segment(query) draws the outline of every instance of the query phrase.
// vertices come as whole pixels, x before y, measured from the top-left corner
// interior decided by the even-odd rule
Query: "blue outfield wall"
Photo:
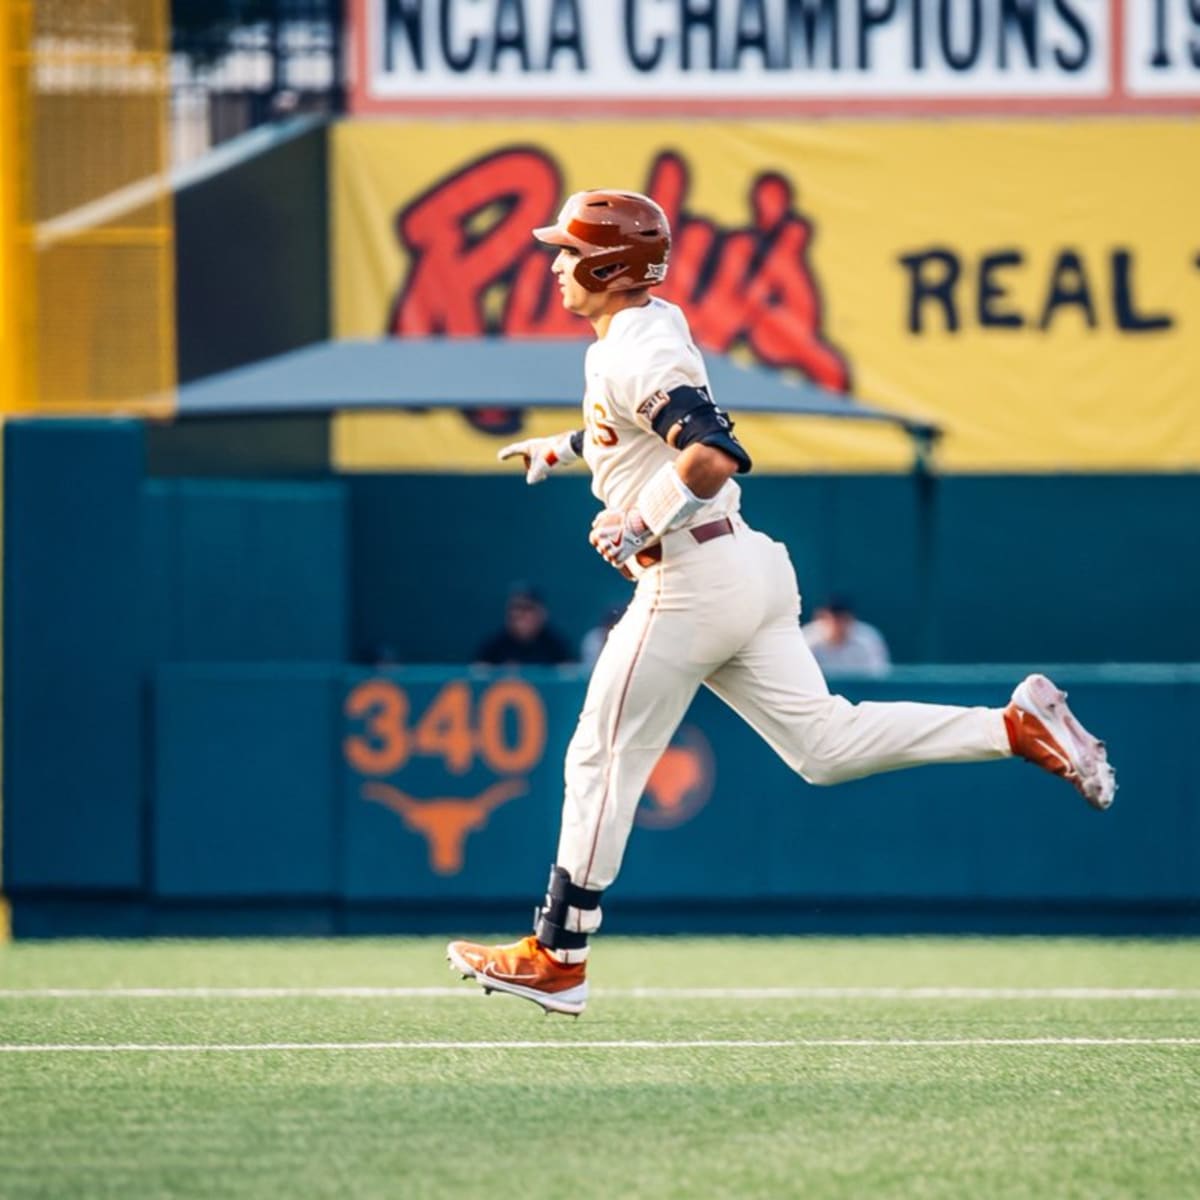
[[[127,890],[140,887],[143,865],[142,665],[139,601],[140,551],[137,535],[144,453],[139,421],[96,422],[9,422],[5,427],[4,526],[4,886],[11,893],[26,887]]]
[[[578,673],[541,669],[519,674],[455,668],[404,668],[375,673],[343,666],[205,664],[162,666],[153,681],[154,764],[146,833],[148,871],[139,897],[124,897],[124,932],[424,930],[454,926],[522,929],[553,857],[561,795],[561,762],[587,682]],[[1200,930],[1200,833],[1187,754],[1200,709],[1200,669],[1073,669],[1056,672],[1086,722],[1107,733],[1122,787],[1113,810],[1096,814],[1063,782],[1018,761],[917,768],[828,788],[811,787],[794,775],[736,715],[705,691],[697,698],[640,804],[625,864],[607,909],[609,930],[925,928],[1179,932]],[[894,680],[843,683],[849,697],[1002,704],[1012,682],[1007,669],[902,669]],[[65,895],[28,894],[16,887],[13,898],[17,935],[90,929],[87,915]],[[96,902],[92,916],[112,932],[113,906]]]
[[[145,428],[136,421],[10,421],[4,429],[4,882],[18,935],[523,928],[555,850],[563,755],[586,684],[577,669],[499,676],[433,662],[465,659],[498,620],[509,579],[533,577],[574,638],[627,589],[583,539],[594,504],[579,477],[530,489],[514,478],[151,478]],[[1200,929],[1200,802],[1185,759],[1200,712],[1200,667],[1055,667],[1086,721],[1107,737],[1122,785],[1114,811],[1095,815],[1064,785],[1020,763],[925,768],[821,790],[802,783],[712,697],[702,693],[648,789],[607,918],[612,929],[1082,929],[1163,932]],[[898,659],[939,658],[951,665],[901,668],[885,682],[844,684],[850,697],[1000,704],[1026,668],[952,665],[959,658],[1038,662],[1200,656],[1200,476],[1042,479],[763,478],[746,483],[749,516],[789,544],[809,600],[848,587],[892,637]],[[382,676],[350,662],[382,644],[412,664]],[[1048,526],[1070,538],[1030,536]]]

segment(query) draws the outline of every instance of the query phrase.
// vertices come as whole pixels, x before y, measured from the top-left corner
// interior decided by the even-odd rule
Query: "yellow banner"
[[[1200,127],[1188,121],[1110,118],[1067,121],[567,123],[343,123],[334,131],[334,318],[338,336],[475,336],[489,331],[536,337],[585,336],[589,329],[562,311],[549,287],[549,257],[528,238],[529,227],[550,221],[569,192],[600,185],[653,193],[672,218],[675,239],[665,297],[685,306],[700,345],[800,375],[859,400],[938,422],[947,430],[937,461],[949,471],[1184,470],[1200,468],[1200,228],[1194,219],[1200,188]],[[765,469],[904,469],[911,459],[902,435],[846,422],[741,416],[738,431]],[[435,424],[408,416],[398,425],[373,417],[344,418],[337,429],[335,453],[345,469],[398,464],[489,466],[498,440],[445,413]],[[738,418],[738,396],[719,399]]]

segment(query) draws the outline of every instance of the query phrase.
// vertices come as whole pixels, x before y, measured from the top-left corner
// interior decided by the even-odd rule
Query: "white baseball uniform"
[[[566,760],[564,809],[557,860],[578,887],[602,890],[615,880],[644,786],[701,684],[706,685],[743,717],[797,773],[813,784],[828,784],[913,765],[1001,758],[1011,753],[1001,710],[908,703],[852,703],[831,693],[799,627],[800,601],[795,572],[785,547],[746,524],[739,514],[740,488],[732,479],[681,528],[663,536],[661,562],[644,567],[628,562],[637,577],[635,596],[599,656]],[[607,509],[629,509],[650,477],[680,453],[655,432],[650,421],[665,392],[678,386],[707,387],[707,373],[680,308],[655,297],[645,305],[616,312],[605,337],[590,346],[586,358],[584,455],[593,475],[593,491]],[[601,911],[569,909],[568,928],[582,933],[599,928]],[[728,516],[733,531],[697,541],[690,531]],[[586,950],[564,956],[578,960]]]

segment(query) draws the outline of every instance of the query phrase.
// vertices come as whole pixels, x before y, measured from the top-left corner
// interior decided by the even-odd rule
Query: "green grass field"
[[[34,1197],[566,1197],[1169,1197],[1200,1196],[1200,943],[1062,940],[607,939],[599,941],[592,968],[593,999],[582,1019],[548,1016],[517,998],[483,995],[447,972],[440,939],[22,944],[0,948],[0,1197]]]

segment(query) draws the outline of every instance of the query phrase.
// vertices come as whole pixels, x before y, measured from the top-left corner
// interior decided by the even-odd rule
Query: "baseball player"
[[[601,925],[601,896],[617,876],[637,805],[650,775],[702,683],[738,712],[802,778],[813,784],[832,784],[906,766],[1021,757],[1069,781],[1095,809],[1109,808],[1117,786],[1103,746],[1072,715],[1063,692],[1042,674],[1026,677],[1003,710],[910,703],[852,703],[831,693],[799,626],[800,600],[794,567],[784,546],[748,525],[740,515],[738,475],[750,471],[751,459],[711,394],[705,367],[680,309],[650,294],[666,275],[670,241],[667,218],[655,202],[640,194],[600,189],[571,195],[554,225],[532,231],[539,241],[558,249],[552,268],[566,309],[590,320],[597,338],[585,355],[584,429],[507,445],[498,457],[524,459],[527,484],[538,484],[561,465],[584,458],[603,509],[593,521],[590,542],[609,563],[636,581],[634,596],[597,661],[565,763],[565,796],[557,857],[530,936],[498,947],[454,940],[446,949],[452,967],[485,987],[530,999],[547,1010],[579,1015],[586,1005],[589,938]]]

